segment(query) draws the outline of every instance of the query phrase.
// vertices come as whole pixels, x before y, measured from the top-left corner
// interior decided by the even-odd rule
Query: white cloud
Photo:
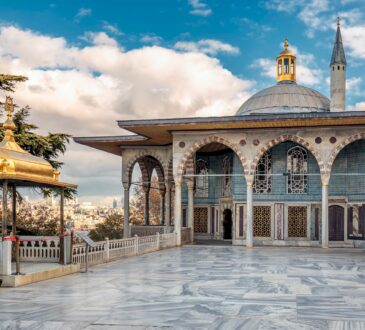
[[[159,45],[161,43],[162,39],[161,37],[153,34],[144,34],[146,35],[142,35],[142,37],[140,39],[141,42],[144,43],[156,45]]]
[[[223,53],[233,54],[235,55],[240,53],[239,48],[235,47],[230,44],[222,42],[218,40],[210,39],[205,39],[195,42],[180,41],[175,43],[174,48],[180,50],[190,52],[199,52],[211,55],[215,55],[220,52]]]
[[[75,21],[80,21],[83,17],[90,16],[91,16],[92,12],[93,11],[89,8],[80,8],[75,16]]]
[[[362,78],[360,77],[353,77],[346,80],[346,92],[353,95],[357,96],[364,95],[365,93],[361,92],[361,89],[360,89],[362,82]]]
[[[190,14],[200,16],[204,16],[204,17],[208,16],[212,14],[212,10],[211,9],[206,3],[201,0],[188,0],[193,9],[190,12]]]
[[[116,40],[110,37],[104,32],[96,32],[98,33],[90,32],[86,32],[84,36],[80,38],[91,43],[95,45],[102,45],[116,47],[118,46],[118,44]]]
[[[9,26],[0,28],[0,72],[26,75],[30,79],[25,83],[20,83],[14,96],[15,100],[20,106],[28,104],[32,107],[31,120],[45,131],[61,131],[80,136],[89,135],[117,135],[122,133],[114,121],[120,119],[138,119],[170,117],[232,115],[250,94],[253,83],[236,77],[222,66],[218,59],[210,57],[202,53],[182,52],[156,46],[124,51],[116,41],[103,32],[92,34],[92,44],[82,47],[70,46],[63,37],[56,38],[43,35],[31,31]],[[81,184],[80,193],[103,194],[115,195],[121,191],[120,182],[120,159],[111,155],[107,157],[103,152],[72,144],[65,157],[66,164],[62,173],[64,179]]]
[[[343,39],[346,49],[347,47],[350,51],[349,55],[356,58],[365,59],[365,25],[356,25],[358,26],[343,27],[342,30]]]
[[[117,26],[106,21],[104,21],[103,24],[103,29],[117,36],[123,35],[123,32],[119,30]]]
[[[365,101],[361,102],[359,102],[353,105],[349,106],[349,110],[352,111],[365,111]]]

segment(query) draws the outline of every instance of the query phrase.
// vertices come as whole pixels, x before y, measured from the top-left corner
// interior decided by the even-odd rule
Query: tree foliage
[[[123,218],[124,217],[119,214],[114,214],[107,216],[105,220],[102,222],[96,225],[95,229],[92,229],[89,234],[90,237],[95,241],[101,241],[105,239],[106,237],[110,239],[119,239],[123,237]]]
[[[131,199],[130,206],[130,220],[132,224],[138,225],[142,225],[144,222],[144,208],[145,194],[142,183],[142,178],[140,178],[139,183],[135,185],[134,190],[134,195]],[[161,216],[160,204],[161,202],[161,196],[160,192],[158,188],[159,187],[158,180],[157,176],[152,176],[151,181],[151,186],[149,196],[149,217],[151,225],[156,225],[160,224]]]
[[[63,163],[57,160],[59,156],[65,153],[67,145],[69,142],[71,136],[63,133],[50,133],[43,135],[36,133],[37,126],[29,122],[30,112],[30,107],[26,105],[26,107],[16,110],[13,115],[13,119],[16,126],[14,133],[16,142],[24,149],[37,157],[41,157],[49,162],[55,169],[59,169],[62,167]],[[15,87],[16,82],[24,81],[28,78],[22,76],[4,75],[0,75],[0,90],[13,92]],[[65,198],[71,198],[76,193],[76,189],[65,189]],[[58,189],[42,189],[43,195],[48,196],[53,193],[58,194]],[[0,137],[2,140],[4,133],[3,128],[0,132]]]
[[[0,90],[6,91],[9,92],[14,92],[16,82],[23,82],[27,80],[28,78],[23,76],[4,74],[0,74]]]

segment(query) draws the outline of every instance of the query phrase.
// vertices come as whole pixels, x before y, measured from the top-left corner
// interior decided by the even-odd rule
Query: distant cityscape
[[[95,205],[91,202],[79,202],[79,200],[76,196],[74,199],[65,201],[64,212],[66,228],[71,228],[77,230],[89,230],[94,229],[97,224],[103,222],[108,215],[117,214],[123,215],[123,209],[121,206],[121,202],[114,198],[110,206],[106,205]],[[57,198],[52,197],[42,200],[31,200],[29,196],[25,196],[20,206],[21,209],[27,209],[27,211],[35,217],[37,213],[37,209],[41,208],[45,209],[49,217],[58,217],[60,212],[60,207]]]

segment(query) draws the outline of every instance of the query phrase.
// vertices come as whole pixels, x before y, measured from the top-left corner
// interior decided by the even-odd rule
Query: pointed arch
[[[330,173],[335,160],[339,154],[345,147],[353,142],[360,140],[365,140],[365,131],[364,133],[360,133],[354,134],[348,137],[343,141],[337,144],[333,151],[332,151],[328,161],[327,163],[327,167],[328,173]]]
[[[289,141],[294,142],[311,152],[316,160],[322,174],[325,170],[325,167],[319,153],[311,143],[303,138],[296,135],[281,135],[276,138],[271,140],[264,145],[257,153],[252,162],[250,172],[254,174],[258,163],[263,155],[275,146],[281,143]]]
[[[236,145],[225,139],[217,136],[216,135],[212,135],[194,143],[184,154],[178,166],[177,173],[177,177],[180,184],[185,171],[187,169],[187,165],[190,159],[193,159],[195,153],[204,146],[214,142],[222,144],[233,150],[236,154],[240,160],[244,173],[247,174],[248,172],[248,167],[246,159],[239,148]]]

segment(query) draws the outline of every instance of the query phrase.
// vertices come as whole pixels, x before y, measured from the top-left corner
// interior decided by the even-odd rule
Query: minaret
[[[330,111],[346,111],[346,61],[345,54],[343,46],[341,33],[340,26],[340,19],[338,16],[337,21],[337,30],[335,43],[333,49],[330,66],[331,73],[330,84],[330,92],[331,96]]]

